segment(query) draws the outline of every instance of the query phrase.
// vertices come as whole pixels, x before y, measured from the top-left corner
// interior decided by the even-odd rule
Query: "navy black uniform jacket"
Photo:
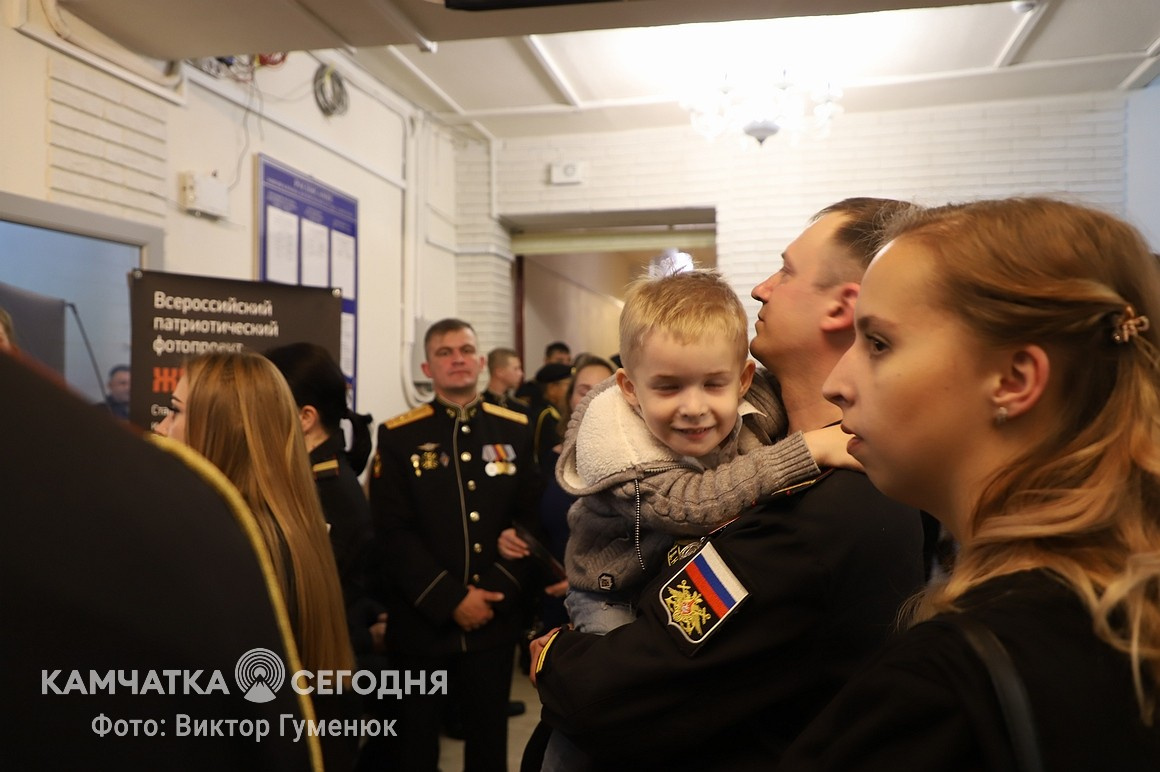
[[[389,613],[388,642],[392,650],[410,654],[441,655],[513,644],[519,632],[518,595],[525,590],[526,561],[508,561],[498,556],[498,535],[517,520],[534,527],[538,492],[526,416],[477,399],[464,408],[438,399],[386,422],[380,427],[370,486],[372,513],[384,572]],[[453,621],[453,611],[466,594],[468,584],[505,594],[505,601],[493,606],[497,616],[477,631],[466,633]]]
[[[922,533],[919,512],[885,498],[861,473],[834,471],[807,488],[744,514],[706,540],[718,560],[709,583],[743,598],[731,610],[727,599],[711,610],[698,593],[687,568],[703,555],[667,569],[642,592],[639,619],[602,637],[563,631],[549,645],[537,680],[545,720],[567,733],[606,768],[687,768],[727,770],[772,769],[786,747],[873,652],[892,634],[897,609],[923,582]],[[692,618],[698,625],[690,635],[679,622]]]

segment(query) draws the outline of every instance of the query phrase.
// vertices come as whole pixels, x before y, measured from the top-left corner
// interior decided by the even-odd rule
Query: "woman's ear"
[[[303,433],[304,435],[308,435],[319,423],[319,415],[315,407],[311,405],[304,405],[299,410],[299,416]]]
[[[1000,362],[1000,372],[997,384],[991,397],[996,410],[1003,409],[1006,419],[1013,419],[1031,410],[1041,399],[1046,390],[1050,376],[1050,362],[1046,351],[1038,345],[1030,344],[1007,350]]]
[[[636,393],[636,389],[635,385],[624,368],[619,368],[615,374],[616,381],[626,401],[635,409],[639,409],[639,400]]]

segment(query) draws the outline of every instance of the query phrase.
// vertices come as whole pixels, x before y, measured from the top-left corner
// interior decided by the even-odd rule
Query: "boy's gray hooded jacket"
[[[555,474],[564,491],[580,497],[568,511],[569,537],[564,558],[570,588],[582,591],[611,593],[628,600],[665,565],[665,558],[677,537],[702,537],[775,491],[820,474],[800,432],[772,445],[785,431],[784,408],[764,372],[760,370],[739,409],[740,416],[731,436],[710,460],[678,455],[654,437],[637,411],[625,401],[613,376],[592,390],[577,407],[568,426]]]

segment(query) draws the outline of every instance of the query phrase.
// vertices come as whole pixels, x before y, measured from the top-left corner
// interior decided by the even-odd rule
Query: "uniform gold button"
[[[462,461],[466,462],[470,461],[472,457],[470,452],[464,451],[466,452],[461,453],[460,457]]]
[[[478,554],[482,552],[482,548],[481,544],[477,543],[475,543],[472,548],[475,553]]]
[[[480,518],[480,514],[476,511],[474,511],[469,514],[469,519],[473,522],[479,522]]]
[[[467,481],[467,487],[469,491],[475,491],[476,489],[476,484],[474,480],[471,480]]]
[[[462,433],[466,434],[470,434],[471,432],[471,427],[465,424],[461,425],[460,429]]]
[[[472,574],[472,580],[474,584],[478,585],[480,581],[480,575],[476,574]]]

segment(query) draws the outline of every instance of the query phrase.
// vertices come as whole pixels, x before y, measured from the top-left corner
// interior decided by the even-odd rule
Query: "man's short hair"
[[[109,369],[108,378],[111,381],[118,372],[131,372],[130,366],[127,364],[118,364]]]
[[[545,349],[545,359],[549,358],[556,353],[563,353],[570,356],[571,352],[570,348],[564,341],[555,341],[547,345]]]
[[[619,332],[620,355],[625,367],[630,370],[638,363],[647,338],[657,331],[666,333],[682,344],[711,339],[732,347],[740,364],[748,358],[748,318],[737,294],[716,271],[696,270],[655,278],[638,279],[629,285],[620,319]]]
[[[820,270],[817,286],[825,288],[847,281],[860,282],[872,259],[885,243],[884,237],[888,225],[900,215],[918,208],[917,204],[893,199],[866,197],[852,197],[840,201],[823,208],[810,219],[812,224],[828,214],[846,215],[844,222],[836,229],[833,240],[844,248],[850,259],[837,264],[832,261]]]
[[[428,351],[428,347],[431,340],[436,337],[445,335],[452,332],[464,329],[470,330],[475,335],[475,330],[471,324],[460,319],[454,318],[446,318],[433,323],[427,330],[424,337],[424,352],[426,357]]]
[[[487,366],[490,373],[507,365],[511,359],[520,357],[518,352],[513,349],[504,347],[500,347],[494,349],[489,352],[487,360]]]

